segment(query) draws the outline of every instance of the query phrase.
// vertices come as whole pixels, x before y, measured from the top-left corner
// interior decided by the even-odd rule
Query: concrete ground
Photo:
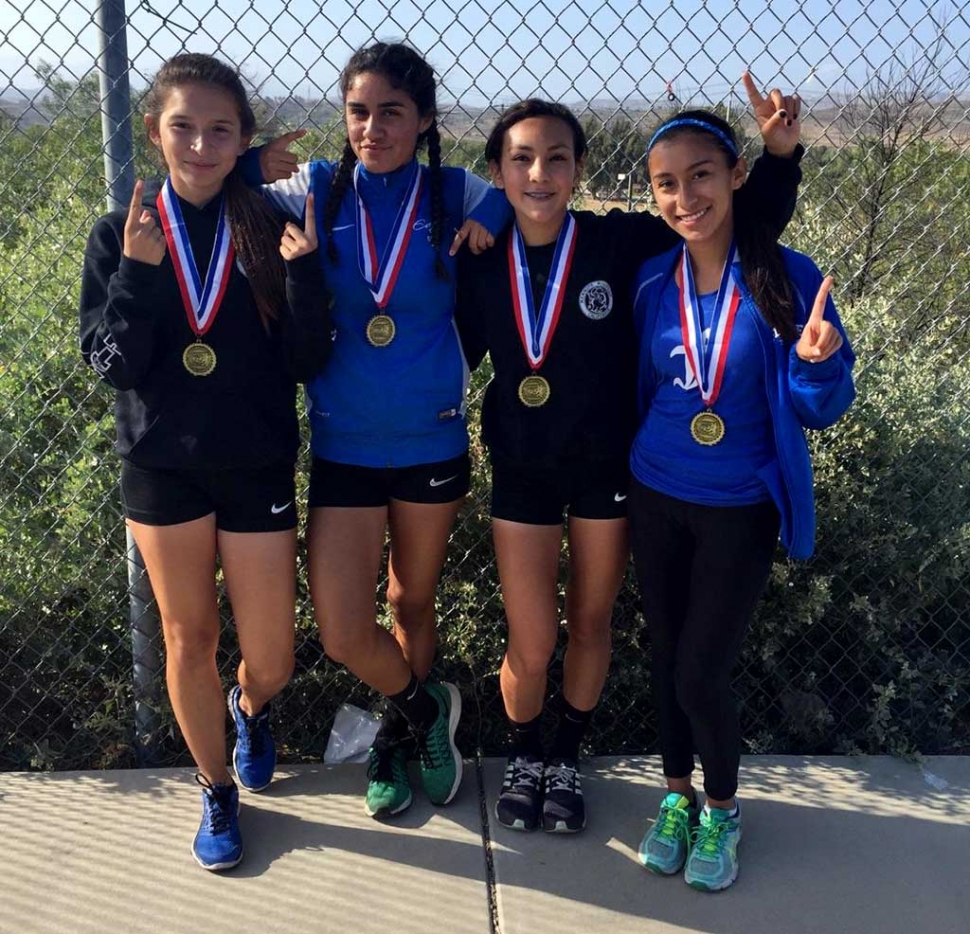
[[[392,823],[378,823],[363,814],[364,765],[283,767],[269,790],[245,797],[241,821],[247,851],[242,865],[226,873],[210,874],[197,867],[188,850],[199,819],[198,790],[188,769],[38,774],[0,773],[0,933],[5,934],[139,934],[143,932],[226,934],[355,931],[365,934],[490,934],[557,934],[574,931],[781,934],[811,932],[967,934],[970,930],[970,757],[937,757],[918,764],[880,757],[749,757],[742,764],[741,788],[744,816],[741,877],[731,890],[718,894],[696,893],[678,877],[656,878],[637,863],[636,848],[662,798],[659,761],[652,757],[594,759],[583,767],[589,825],[575,837],[516,833],[496,825],[492,811],[504,764],[499,759],[467,764],[462,790],[450,807],[434,810],[419,791],[410,810]]]

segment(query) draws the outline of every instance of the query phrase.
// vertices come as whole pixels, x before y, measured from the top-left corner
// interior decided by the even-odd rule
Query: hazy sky
[[[763,0],[680,0],[676,3],[586,0],[582,3],[526,0],[365,0],[361,1],[259,0],[258,5],[240,0],[154,0],[150,3],[128,0],[128,51],[140,86],[165,58],[183,48],[217,53],[236,64],[268,94],[334,95],[339,69],[354,48],[374,38],[407,38],[427,55],[442,77],[442,95],[475,103],[506,102],[535,93],[568,101],[597,98],[657,97],[670,81],[682,101],[702,101],[701,86],[710,101],[722,100],[748,65],[760,83],[800,88],[811,98],[864,79],[866,73],[897,59],[905,63],[926,52],[939,32],[933,20],[944,24],[941,64],[950,84],[970,67],[970,17],[952,3],[917,0],[767,3]],[[94,1],[0,0],[0,97],[11,87],[32,88],[38,85],[30,66],[43,61],[62,64],[65,77],[79,77],[91,71],[98,46]]]

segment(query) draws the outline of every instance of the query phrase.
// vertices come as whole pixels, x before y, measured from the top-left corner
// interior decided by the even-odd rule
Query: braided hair
[[[379,74],[394,88],[405,92],[415,104],[420,118],[432,117],[429,128],[417,136],[416,151],[427,144],[432,210],[431,241],[435,254],[436,275],[446,280],[448,276],[441,254],[444,231],[444,204],[440,138],[436,116],[436,83],[433,69],[414,49],[403,43],[376,42],[355,52],[341,73],[339,85],[344,102],[355,79],[363,73]],[[357,158],[347,138],[323,212],[323,226],[327,236],[327,255],[335,263],[338,256],[332,233],[335,220],[344,196],[352,180]]]
[[[786,340],[795,340],[797,336],[794,320],[794,307],[790,284],[784,267],[782,251],[777,242],[778,231],[757,217],[743,187],[734,193],[734,232],[744,280],[767,324]],[[701,137],[714,145],[724,154],[729,168],[733,169],[739,160],[737,139],[731,126],[715,113],[704,110],[686,110],[675,114],[662,122],[651,136],[648,151],[659,141],[666,141],[690,134]]]
[[[236,166],[225,179],[224,188],[227,217],[233,245],[248,279],[263,326],[268,330],[271,322],[279,317],[279,310],[285,299],[285,268],[279,250],[283,224],[264,199],[245,185]],[[197,53],[185,53],[170,58],[159,69],[143,101],[146,115],[157,125],[169,93],[176,88],[192,84],[209,86],[226,92],[233,100],[237,108],[242,137],[251,137],[256,129],[256,119],[238,73],[225,63],[209,55]]]

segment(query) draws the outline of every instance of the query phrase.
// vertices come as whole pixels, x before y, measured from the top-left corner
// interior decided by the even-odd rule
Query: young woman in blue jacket
[[[638,851],[642,862],[656,873],[673,874],[685,869],[685,881],[701,890],[718,890],[730,886],[737,876],[742,817],[736,796],[741,736],[730,677],[747,627],[767,580],[779,533],[792,558],[809,557],[813,548],[814,522],[811,463],[803,428],[827,428],[845,412],[855,395],[851,373],[854,358],[829,293],[830,285],[808,257],[779,246],[765,225],[754,223],[737,196],[747,171],[730,126],[710,111],[685,111],[663,122],[647,145],[651,186],[662,217],[685,243],[643,264],[636,279],[634,314],[640,345],[638,381],[641,421],[631,452],[630,520],[634,560],[652,647],[652,681],[668,795]],[[706,804],[701,810],[692,782],[695,748],[703,764]]]
[[[425,791],[435,805],[449,802],[459,787],[463,765],[454,741],[462,701],[454,685],[427,680],[436,648],[435,594],[452,525],[471,482],[464,406],[468,376],[455,325],[455,253],[466,236],[474,249],[491,244],[490,229],[502,228],[511,214],[504,196],[468,171],[441,166],[433,69],[407,45],[378,43],[355,52],[340,76],[348,138],[340,162],[317,161],[300,166],[287,147],[302,131],[286,134],[262,149],[249,181],[274,182],[263,190],[270,200],[298,219],[306,212],[308,194],[314,194],[321,262],[333,299],[333,353],[324,372],[313,341],[297,347],[296,373],[306,379],[313,460],[309,497],[308,570],[312,600],[326,653],[390,701],[371,755],[366,811],[377,818],[401,813],[412,801],[406,762],[416,736]],[[387,534],[390,540],[387,598],[394,624],[393,634],[377,623],[375,595]],[[418,163],[417,151],[427,146],[428,165]]]

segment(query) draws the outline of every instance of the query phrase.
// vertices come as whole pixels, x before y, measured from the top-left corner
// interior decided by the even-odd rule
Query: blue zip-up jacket
[[[766,485],[781,515],[781,539],[791,558],[808,559],[814,551],[815,519],[812,467],[804,428],[826,428],[839,419],[856,397],[851,372],[855,357],[830,296],[823,316],[839,329],[844,341],[839,351],[821,363],[809,363],[798,358],[794,343],[785,341],[767,325],[744,282],[740,262],[734,263],[733,274],[742,296],[738,313],[749,315],[756,325],[764,354],[765,383],[777,457],[757,473]],[[643,263],[636,278],[634,316],[640,347],[638,385],[641,420],[653,397],[657,379],[651,361],[651,341],[665,289],[676,288],[673,280],[683,247],[678,247]],[[800,333],[807,320],[824,277],[809,257],[783,247],[784,264],[792,287],[795,309],[795,324]],[[631,453],[631,472],[637,477],[638,446],[642,444],[642,429],[635,439]]]
[[[336,264],[329,259],[323,216],[337,164],[321,161],[305,164],[295,177],[264,187],[267,197],[295,217],[303,216],[307,192],[314,191],[320,254],[328,289],[333,295],[334,343],[327,367],[306,381],[313,455],[329,460],[368,467],[409,466],[455,458],[468,448],[465,414],[468,372],[454,322],[456,259],[446,254],[455,232],[469,215],[496,233],[507,224],[512,214],[504,194],[464,169],[442,168],[444,221],[440,254],[450,277],[442,280],[435,272],[435,252],[430,242],[432,205],[429,169],[420,165],[423,178],[417,217],[393,294],[384,312],[394,319],[397,334],[387,347],[373,347],[366,338],[366,324],[379,311],[359,270],[355,220],[355,190],[349,185],[332,226],[338,257]],[[370,216],[378,251],[381,256],[409,184],[414,161],[391,173],[377,174],[360,167],[358,188]],[[296,369],[313,371],[315,349],[308,344]],[[247,181],[253,182],[254,156],[243,157]]]

